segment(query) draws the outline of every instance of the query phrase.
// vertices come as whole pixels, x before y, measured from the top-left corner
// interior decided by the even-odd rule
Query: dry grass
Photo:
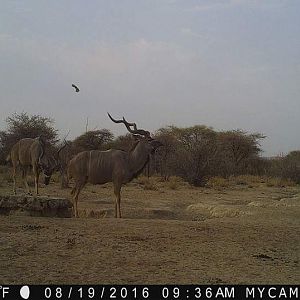
[[[7,166],[0,166],[0,185],[3,185],[7,183],[11,183],[13,182],[12,178],[12,174],[11,167]]]
[[[234,184],[239,185],[254,185],[258,186],[259,184],[264,182],[264,181],[263,177],[259,176],[249,175],[241,175],[237,176],[234,176],[230,177],[230,179]]]
[[[293,187],[297,184],[291,180],[287,179],[277,178],[264,176],[244,175],[240,175],[238,176],[232,176],[228,178],[218,177],[212,177],[207,181],[206,187],[217,189],[232,188],[235,186],[245,186],[251,188],[262,186],[275,187]]]
[[[148,177],[144,176],[145,175],[140,175],[140,176],[134,179],[133,182],[138,184],[143,185],[147,183],[148,181]]]
[[[60,183],[61,179],[60,173],[56,172],[57,173],[52,174],[51,178],[51,182],[56,183]]]
[[[143,185],[144,190],[150,190],[157,191],[159,189],[156,181],[154,178],[151,177],[145,181]]]
[[[222,177],[212,177],[207,181],[206,186],[207,187],[217,189],[224,188],[228,188],[231,184],[230,180],[226,179]]]
[[[174,190],[178,190],[182,188],[192,188],[189,183],[186,182],[181,178],[177,176],[170,176],[166,181],[163,177],[159,176],[145,177],[147,176],[142,175],[135,179],[134,182],[142,186],[146,190],[163,190],[167,189]]]
[[[267,177],[265,181],[265,182],[268,187],[291,187],[296,186],[296,183],[293,181],[289,179],[285,179],[273,177]]]
[[[165,182],[166,187],[172,190],[177,190],[183,187],[187,187],[190,185],[181,178],[177,176],[171,176],[167,182]]]
[[[157,182],[156,177],[149,177],[149,178],[143,175],[140,176],[133,180],[133,183],[135,183],[141,186],[145,190],[154,190],[152,191],[158,190],[158,186]]]
[[[0,174],[3,175],[1,174],[5,174],[9,172],[10,172],[11,167],[10,167],[6,165],[0,165]]]
[[[210,181],[217,188],[192,188],[179,178],[171,178],[167,182],[158,177],[141,177],[122,188],[122,196],[121,207],[123,219],[114,220],[114,197],[112,184],[96,186],[87,184],[80,194],[78,205],[80,218],[41,218],[25,216],[0,216],[0,247],[0,279],[9,284],[55,284],[59,283],[74,284],[163,284],[167,283],[196,284],[211,284],[221,282],[225,284],[295,284],[299,282],[299,228],[300,190],[299,186],[291,187],[268,186],[268,181],[261,182],[258,178],[248,177],[224,179],[216,178]],[[41,184],[40,194],[70,198],[70,189],[61,190],[59,183],[52,182],[48,187]],[[1,193],[11,193],[11,183],[0,188]],[[249,189],[249,183],[258,182],[256,187]],[[18,191],[23,192],[21,180]]]

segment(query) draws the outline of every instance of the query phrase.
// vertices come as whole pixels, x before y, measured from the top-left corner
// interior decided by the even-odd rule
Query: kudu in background
[[[13,191],[16,195],[16,174],[18,165],[22,171],[22,178],[24,182],[27,193],[30,194],[30,190],[27,181],[27,173],[31,166],[34,174],[35,190],[36,196],[39,193],[38,188],[38,184],[40,172],[43,171],[45,178],[44,182],[46,186],[49,184],[52,173],[57,169],[57,161],[47,148],[44,140],[40,137],[35,138],[25,138],[18,141],[12,148],[8,157],[7,156],[7,161],[11,160],[13,168]]]
[[[69,183],[68,177],[67,174],[67,169],[69,162],[74,155],[73,154],[72,147],[72,143],[68,141],[64,140],[64,142],[61,148],[59,149],[58,154],[58,162],[59,170],[61,177],[61,188],[67,188]]]
[[[108,114],[109,118],[116,123],[123,123],[129,132],[133,134],[136,139],[136,142],[132,148],[128,151],[113,149],[105,151],[96,150],[79,152],[70,162],[68,169],[68,174],[70,178],[74,178],[75,182],[74,188],[72,189],[74,212],[75,217],[78,217],[78,212],[77,205],[79,193],[86,183],[97,184],[103,184],[109,182],[113,182],[114,189],[114,193],[116,197],[115,204],[115,217],[121,218],[120,202],[121,198],[120,193],[122,185],[127,183],[140,174],[148,162],[150,154],[154,152],[158,147],[163,145],[159,141],[152,138],[151,137],[149,132],[142,129],[137,129],[136,123],[128,123],[124,118],[121,120],[115,120]]]

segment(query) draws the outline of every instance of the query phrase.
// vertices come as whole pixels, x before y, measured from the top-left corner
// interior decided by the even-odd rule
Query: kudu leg
[[[79,217],[78,210],[78,205],[77,207],[78,200],[78,196],[80,192],[79,189],[77,189],[74,196],[73,200],[73,204],[74,214],[75,218],[78,218]]]
[[[39,193],[39,173],[37,173],[35,178],[35,182],[36,194],[37,196]]]
[[[120,193],[121,189],[121,185],[115,184],[114,187],[114,193],[116,197],[115,202],[115,218],[121,218],[120,201],[121,200]]]
[[[16,167],[14,164],[12,173],[13,181],[13,192],[15,196],[16,194]]]
[[[27,180],[27,168],[25,165],[22,170],[22,178],[24,182],[25,187],[27,194],[31,194],[29,186]]]
[[[33,169],[34,178],[35,182],[35,192],[37,196],[39,193],[39,189],[38,185],[39,179],[39,172],[38,167],[34,166]]]
[[[61,179],[61,189],[63,189],[68,188],[69,184],[68,179],[66,172],[62,171],[60,171]]]
[[[74,215],[77,219],[79,216],[78,211],[78,207],[77,205],[78,201],[78,197],[81,190],[84,187],[85,183],[86,182],[79,182],[81,183],[76,183],[75,187],[74,188],[71,193],[73,193],[74,194],[73,199],[73,205]]]

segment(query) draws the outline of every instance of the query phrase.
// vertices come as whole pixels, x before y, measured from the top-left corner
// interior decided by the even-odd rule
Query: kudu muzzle
[[[52,174],[57,170],[58,170],[58,165],[55,166],[55,167],[49,169],[49,168],[47,169],[43,169],[44,177],[44,183],[45,185],[49,185]]]

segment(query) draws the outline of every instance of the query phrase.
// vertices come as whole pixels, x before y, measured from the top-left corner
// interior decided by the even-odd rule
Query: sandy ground
[[[136,181],[123,188],[121,206],[123,219],[113,219],[114,200],[111,185],[97,186],[88,186],[83,190],[79,203],[80,219],[42,218],[12,215],[8,216],[0,216],[0,283],[5,284],[178,284],[223,284],[300,284],[299,258],[300,254],[300,187],[279,188],[266,186],[261,184],[254,187],[240,186],[219,190],[203,188],[192,188],[181,183],[174,191],[162,183],[157,185],[157,190],[146,190]],[[56,182],[47,187],[41,187],[41,195],[64,196],[69,197],[70,189],[61,190]],[[0,192],[6,194],[10,192],[10,187],[2,184]]]

